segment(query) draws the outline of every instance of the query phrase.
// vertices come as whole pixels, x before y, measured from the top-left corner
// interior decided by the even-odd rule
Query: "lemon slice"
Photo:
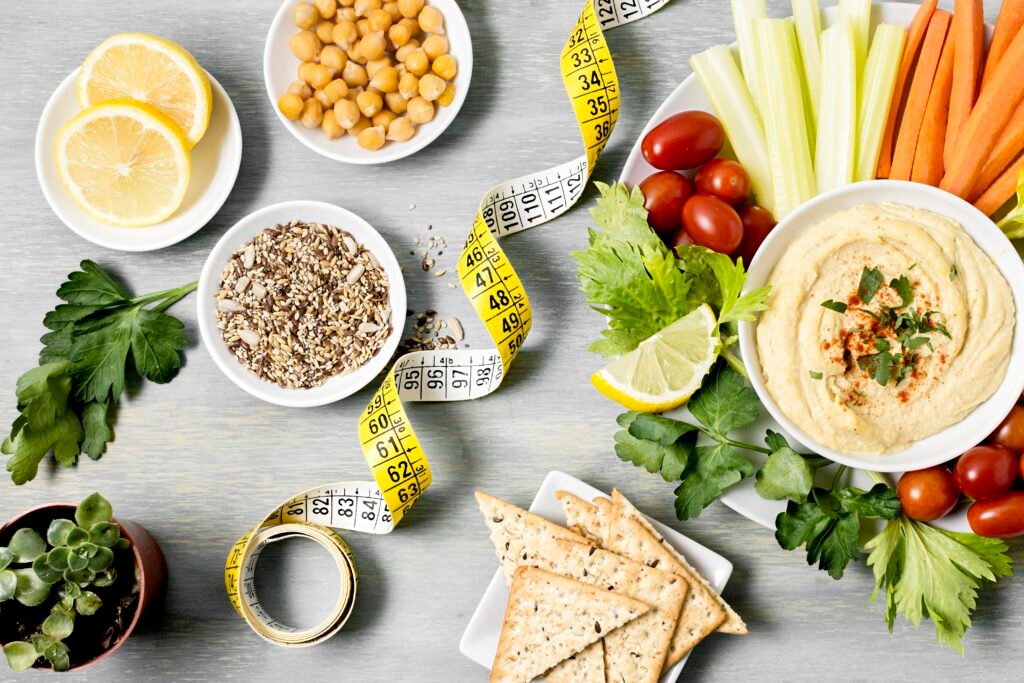
[[[647,412],[661,412],[683,405],[699,387],[704,377],[715,362],[719,342],[716,319],[711,307],[705,304],[638,344],[637,348],[615,360],[591,376],[592,381],[601,393],[632,410]]]
[[[186,195],[190,176],[190,157],[186,141],[179,127],[169,118],[153,107],[129,99],[99,104],[80,113],[61,128],[56,139],[56,164],[65,187],[80,206],[100,221],[117,226],[146,226],[162,222],[177,210]]]
[[[206,73],[192,55],[179,45],[169,40],[142,33],[125,33],[110,37],[93,50],[83,62],[77,82],[77,94],[80,105],[84,109],[102,102],[129,98],[154,106],[174,121],[184,132],[190,149],[202,138],[208,127],[212,108],[211,86]]]

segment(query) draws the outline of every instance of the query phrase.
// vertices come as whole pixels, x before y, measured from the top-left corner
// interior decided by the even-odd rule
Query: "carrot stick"
[[[959,134],[963,125],[967,120],[975,103],[978,92],[985,27],[982,0],[956,0],[952,29],[953,37],[957,44],[948,122],[944,150],[945,168],[951,167]]]
[[[1024,0],[1004,0],[995,27],[984,69],[984,73],[982,81],[982,90],[990,82],[996,67],[1006,50],[1012,39],[1024,24]]]
[[[975,105],[958,138],[952,163],[947,165],[947,170],[940,187],[963,198],[969,195],[998,139],[1007,125],[1024,95],[1024,31],[1019,31],[1008,48],[996,69],[989,87]],[[961,43],[957,41],[955,62],[959,63],[962,58],[959,52]],[[953,95],[956,91],[956,67],[955,63]],[[949,130],[947,126],[947,151]]]
[[[997,178],[1014,159],[1018,154],[1024,151],[1024,107],[1018,107],[1006,128],[1001,134],[989,159],[985,164],[969,198],[972,201],[982,194]]]
[[[947,12],[938,9],[932,15],[915,69],[911,86],[907,98],[903,116],[899,128],[891,169],[888,178],[898,180],[911,180],[916,150],[926,109],[950,23],[951,15]]]
[[[908,80],[933,13],[937,4],[937,0],[925,0],[919,8],[909,28],[906,45],[902,55],[882,145],[877,172],[877,178],[888,178],[890,172],[896,129]]]
[[[1009,200],[1015,195],[1019,176],[1024,169],[1024,155],[1022,153],[974,203],[975,207],[985,214],[990,216],[994,214]]]
[[[955,42],[951,37],[947,36],[925,111],[913,164],[911,180],[938,187],[944,172],[944,145],[952,81]]]

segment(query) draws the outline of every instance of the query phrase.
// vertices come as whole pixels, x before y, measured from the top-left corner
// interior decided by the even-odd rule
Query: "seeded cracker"
[[[544,678],[547,683],[605,683],[606,679],[605,660],[605,651],[602,639],[590,645],[579,653],[565,660],[545,674]]]
[[[566,491],[557,491],[554,496],[562,504],[567,520],[567,526],[573,531],[587,538],[594,543],[603,547],[605,539],[605,521],[600,508]]]
[[[640,601],[534,568],[520,567],[514,575],[502,630],[490,678],[491,683],[528,683],[557,664],[578,653],[622,626],[649,612],[651,608]]]

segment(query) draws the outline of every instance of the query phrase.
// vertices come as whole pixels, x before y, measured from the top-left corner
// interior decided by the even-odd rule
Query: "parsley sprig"
[[[16,485],[35,478],[40,463],[50,451],[61,466],[72,467],[81,452],[97,460],[113,438],[109,417],[131,377],[145,378],[156,383],[167,383],[177,374],[187,340],[182,322],[164,311],[196,288],[197,282],[137,297],[131,296],[108,272],[92,261],[85,259],[56,292],[63,302],[45,315],[43,323],[49,331],[41,338],[40,365],[21,375],[16,386],[18,415],[0,451],[12,456],[5,465]]]

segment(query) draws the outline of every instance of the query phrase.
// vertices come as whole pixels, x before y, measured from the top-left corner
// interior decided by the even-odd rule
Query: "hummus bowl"
[[[773,230],[749,266],[747,290],[778,282],[777,296],[769,297],[769,309],[756,321],[739,324],[740,348],[753,387],[771,416],[803,446],[840,464],[888,473],[919,469],[949,461],[990,435],[1024,390],[1024,264],[1007,238],[987,217],[959,198],[932,187],[907,182],[882,180],[853,184],[819,196],[790,214]],[[883,204],[895,204],[896,227],[887,226],[889,242],[879,237],[878,257],[857,255],[856,263],[829,262],[820,272],[813,254],[820,251],[831,256],[823,241],[845,242],[841,236],[874,216],[852,214],[857,207],[886,210]],[[916,360],[903,344],[892,329],[873,325],[885,308],[893,319],[899,312],[917,314]],[[922,288],[917,301],[908,305],[886,300],[897,296],[896,279],[907,276]],[[874,268],[878,298],[866,297],[871,305],[857,299],[856,273]],[[940,228],[951,221],[960,225],[955,231],[974,243],[957,247]],[[941,253],[936,244],[952,249],[951,266],[916,255]],[[847,270],[838,289],[818,286],[841,267]],[[829,340],[818,336],[822,329],[841,336],[844,348],[829,350]],[[915,256],[897,268],[890,251],[902,249]],[[872,379],[878,367],[870,362],[886,355],[882,379]],[[905,352],[904,371],[897,386],[898,351]],[[940,309],[933,320],[921,315],[932,308]],[[801,239],[817,230],[822,239]],[[949,315],[951,338],[943,325]],[[806,284],[807,296],[798,290]]]

